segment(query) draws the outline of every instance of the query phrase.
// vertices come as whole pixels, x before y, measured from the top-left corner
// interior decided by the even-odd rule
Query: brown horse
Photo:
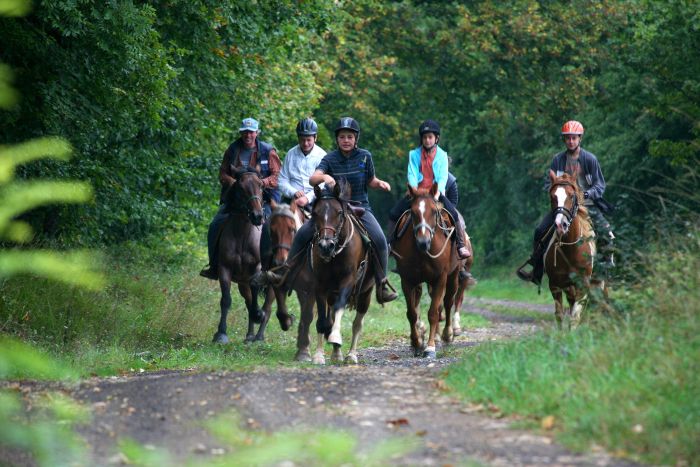
[[[555,302],[555,317],[560,328],[565,320],[569,321],[566,326],[577,326],[588,299],[588,292],[590,285],[594,259],[596,252],[595,235],[586,209],[583,204],[583,195],[576,182],[576,178],[567,174],[557,178],[554,172],[550,171],[551,186],[549,191],[555,232],[545,254],[545,271],[549,279],[549,287]],[[566,294],[569,306],[565,311],[562,300],[562,291]]]
[[[287,260],[289,251],[296,233],[306,219],[302,209],[293,203],[289,204],[272,205],[273,211],[269,221],[273,256],[271,271],[281,268]],[[297,344],[297,353],[294,360],[301,361],[312,361],[309,351],[310,338],[309,333],[310,324],[313,320],[315,299],[314,286],[308,267],[302,267],[291,283],[291,288],[297,292],[301,313],[298,329]],[[279,286],[273,288],[277,304],[277,317],[283,330],[289,329],[293,322],[293,315],[289,315],[286,303],[286,294]],[[304,255],[306,250],[299,254]]]
[[[409,193],[412,199],[411,203],[410,216],[403,216],[397,225],[398,232],[404,230],[403,226],[412,227],[412,235],[402,235],[392,244],[407,306],[407,316],[410,326],[411,344],[415,355],[433,359],[436,357],[435,342],[440,316],[440,304],[444,306],[445,324],[442,334],[442,341],[447,344],[453,340],[453,330],[451,324],[451,313],[458,285],[458,275],[460,263],[451,237],[455,228],[447,226],[442,216],[442,210],[435,198],[438,189],[435,183],[430,190],[415,189],[408,185]],[[428,342],[424,341],[424,326],[419,318],[418,309],[423,283],[427,283],[432,302],[427,315],[430,326]]]
[[[356,308],[356,314],[352,327],[352,342],[345,362],[358,363],[357,346],[364,317],[369,307],[374,283],[374,265],[370,258],[371,253],[360,232],[363,228],[362,223],[353,215],[348,200],[351,195],[349,183],[341,187],[337,183],[332,190],[323,190],[315,186],[316,200],[314,204],[312,216],[315,232],[311,247],[311,267],[318,313],[316,325],[318,336],[318,345],[313,359],[314,363],[323,364],[325,360],[323,348],[324,338],[334,346],[331,356],[332,361],[342,361],[341,319],[346,308]]]
[[[260,269],[260,258],[259,243],[263,219],[262,192],[262,182],[257,171],[251,168],[239,169],[235,174],[235,183],[226,191],[226,203],[229,215],[223,226],[219,236],[217,257],[219,281],[222,295],[220,303],[221,313],[219,324],[213,340],[218,343],[225,343],[229,341],[227,334],[227,317],[231,304],[231,282],[237,283],[239,292],[244,299],[248,313],[248,328],[245,341],[264,340],[264,331],[267,320],[264,312],[258,307],[257,300],[258,288],[249,286],[250,278]],[[255,323],[262,324],[256,336],[253,331]]]

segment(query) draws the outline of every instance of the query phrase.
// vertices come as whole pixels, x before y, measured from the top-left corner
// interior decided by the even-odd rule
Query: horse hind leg
[[[456,292],[458,287],[458,271],[454,271],[448,278],[446,288],[443,299],[443,307],[445,311],[445,322],[442,334],[442,341],[446,344],[453,342],[454,336],[452,321],[452,309],[454,305]]]

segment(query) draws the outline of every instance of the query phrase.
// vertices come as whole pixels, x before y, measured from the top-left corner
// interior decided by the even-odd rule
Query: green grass
[[[545,417],[553,417],[556,437],[570,447],[582,450],[597,444],[616,454],[655,464],[693,465],[700,457],[700,328],[700,293],[696,285],[700,282],[700,243],[697,235],[670,254],[666,244],[661,252],[646,255],[646,261],[638,264],[639,277],[635,287],[616,294],[617,317],[605,318],[594,312],[588,324],[572,332],[561,332],[554,329],[517,341],[493,343],[470,349],[459,363],[449,369],[447,384],[465,398],[476,403],[493,404],[506,414],[518,414],[530,427],[538,427]]]
[[[90,291],[39,278],[22,276],[0,281],[0,331],[20,338],[68,362],[84,376],[96,375],[103,376],[164,369],[240,369],[292,364],[296,348],[296,323],[290,331],[282,332],[273,311],[267,330],[265,343],[244,344],[247,327],[247,313],[242,299],[235,288],[232,292],[233,303],[228,318],[228,333],[231,343],[222,346],[210,343],[218,325],[220,293],[218,283],[197,276],[203,260],[194,258],[178,249],[160,246],[127,244],[120,246],[118,254],[106,255],[106,271],[109,286],[100,291]],[[402,341],[409,346],[409,329],[405,311],[405,302],[400,290],[400,278],[393,273],[390,279],[399,291],[400,297],[382,308],[373,301],[365,319],[359,348],[384,345],[389,341]],[[480,317],[463,313],[462,327],[481,327],[488,323]],[[343,321],[343,336],[349,342],[354,311],[346,314]],[[300,316],[296,295],[287,299],[291,313]],[[425,293],[421,305],[421,319],[427,322],[428,297]],[[315,326],[311,324],[312,346],[315,345]]]
[[[552,302],[552,298],[546,286],[546,278],[540,295],[537,292],[537,287],[531,283],[526,283],[516,277],[513,271],[500,269],[482,277],[477,277],[478,283],[468,293],[469,296],[484,298],[509,300],[539,304],[548,304]]]

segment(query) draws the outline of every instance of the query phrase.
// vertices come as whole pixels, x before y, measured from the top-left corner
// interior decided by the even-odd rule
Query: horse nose
[[[258,226],[262,224],[263,220],[263,216],[262,212],[258,212],[254,211],[250,213],[250,219],[252,224]]]
[[[332,240],[326,239],[319,241],[319,247],[321,251],[321,254],[326,257],[331,255],[335,248],[335,242]]]
[[[419,250],[425,252],[429,250],[431,243],[430,239],[426,238],[419,238],[417,239],[416,240],[417,246]]]

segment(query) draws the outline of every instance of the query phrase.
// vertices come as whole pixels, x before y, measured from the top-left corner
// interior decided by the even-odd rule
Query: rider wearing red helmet
[[[579,186],[584,193],[584,202],[594,226],[599,242],[603,268],[608,269],[614,265],[612,250],[612,241],[614,237],[609,223],[602,214],[612,210],[612,206],[602,198],[606,185],[598,160],[595,155],[581,148],[582,137],[585,131],[583,125],[579,121],[571,120],[564,123],[561,130],[561,135],[566,146],[566,150],[554,156],[550,168],[557,177],[567,173],[576,177]],[[549,211],[542,220],[539,226],[535,230],[532,255],[516,272],[519,278],[540,285],[544,269],[544,254],[551,238],[551,227],[554,220],[553,212]],[[528,264],[532,265],[532,271],[527,271],[523,268]],[[549,187],[549,178],[547,178],[547,190]]]

